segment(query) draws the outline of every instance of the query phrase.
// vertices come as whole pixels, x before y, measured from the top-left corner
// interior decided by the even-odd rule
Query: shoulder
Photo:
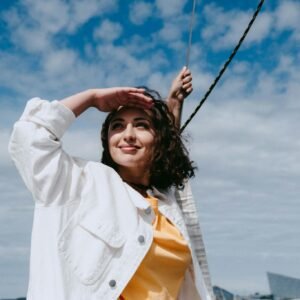
[[[100,162],[94,161],[85,160],[81,158],[74,158],[75,163],[79,165],[82,169],[83,174],[88,182],[91,181],[90,183],[93,182],[98,185],[99,183],[103,183],[105,185],[101,185],[101,188],[104,189],[104,186],[112,186],[117,187],[115,186],[123,185],[124,183],[122,179],[118,173],[111,167],[104,164]]]

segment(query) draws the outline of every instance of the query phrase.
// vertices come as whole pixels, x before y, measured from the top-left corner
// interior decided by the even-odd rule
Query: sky
[[[197,205],[213,284],[240,294],[257,292],[269,293],[266,271],[300,278],[300,129],[300,27],[300,0],[266,0],[261,13],[236,57],[205,104],[184,133],[191,156],[198,168],[196,177],[191,181]],[[0,5],[0,234],[0,298],[25,296],[27,288],[31,230],[34,204],[7,153],[7,145],[14,122],[18,119],[27,101],[36,96],[49,100],[59,99],[89,88],[119,86],[136,86],[145,85],[158,90],[164,98],[174,77],[185,64],[192,2],[187,0],[120,1],[116,0],[1,0]],[[192,71],[194,92],[185,100],[183,120],[187,118],[204,94],[240,37],[258,3],[253,0],[197,0],[189,67]],[[70,154],[92,160],[98,160],[101,152],[99,129],[106,114],[91,109],[77,120],[63,138],[64,147]]]

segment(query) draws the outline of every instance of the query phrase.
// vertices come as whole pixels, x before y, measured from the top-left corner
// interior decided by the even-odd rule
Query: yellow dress
[[[186,242],[176,227],[164,216],[158,211],[158,199],[149,196],[145,199],[149,201],[155,213],[156,217],[153,223],[154,238],[151,247],[134,275],[120,296],[119,300],[173,300],[177,299],[180,288],[187,268],[191,262],[191,256],[189,248]]]

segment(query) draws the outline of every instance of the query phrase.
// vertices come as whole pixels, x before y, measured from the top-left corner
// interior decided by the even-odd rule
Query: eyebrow
[[[150,120],[144,117],[139,117],[132,119],[135,121],[142,121],[140,120],[145,121],[151,122]],[[126,121],[122,118],[116,118],[112,120],[111,123],[117,122],[118,121],[122,121],[120,122]]]

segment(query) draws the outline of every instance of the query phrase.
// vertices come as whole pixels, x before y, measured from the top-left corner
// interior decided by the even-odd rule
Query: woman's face
[[[141,109],[124,107],[119,110],[111,120],[108,131],[108,143],[110,154],[113,160],[118,166],[119,173],[130,171],[136,173],[136,175],[148,173],[149,168],[152,160],[155,144],[155,133],[150,115],[151,111],[145,111]]]

